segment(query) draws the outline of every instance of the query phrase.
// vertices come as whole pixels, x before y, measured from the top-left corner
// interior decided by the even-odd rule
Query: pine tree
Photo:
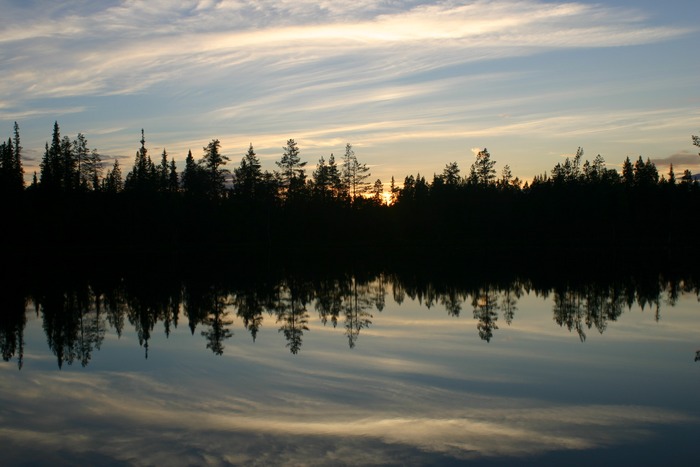
[[[202,168],[207,179],[207,191],[211,197],[218,198],[223,196],[225,192],[225,182],[226,176],[230,171],[221,167],[229,161],[229,157],[221,155],[220,150],[220,141],[214,138],[204,149],[205,153],[199,164]]]
[[[673,165],[671,162],[668,175],[668,183],[672,185],[675,185],[676,183],[676,179],[673,167]]]
[[[256,187],[260,184],[262,176],[261,168],[261,164],[255,153],[252,143],[251,143],[247,152],[242,159],[239,167],[234,170],[234,175],[235,183],[234,187],[235,193],[249,199],[251,199],[256,196]]]
[[[182,175],[182,188],[185,193],[189,195],[200,196],[204,194],[203,174],[202,169],[198,166],[193,157],[191,150],[189,150],[185,162],[185,168]]]
[[[20,143],[19,125],[15,120],[13,128],[13,157],[11,161],[11,170],[9,178],[11,189],[15,191],[21,191],[24,187],[24,172],[21,160],[22,147]]]
[[[491,160],[490,152],[485,148],[476,154],[476,160],[470,168],[469,183],[475,185],[485,187],[493,184],[496,178],[496,172],[494,168],[496,161]]]
[[[104,180],[104,191],[111,193],[119,193],[124,189],[124,185],[122,177],[121,171],[118,160],[115,159],[114,165],[111,170],[109,170]]]
[[[373,201],[377,204],[383,204],[384,202],[383,191],[384,193],[383,184],[380,179],[377,179],[374,183],[372,191],[373,196],[372,197]]]
[[[145,146],[145,138],[144,131],[142,128],[141,133],[141,146],[137,152],[132,170],[127,175],[124,185],[124,190],[141,192],[150,191],[155,191],[157,188],[157,170],[151,159]]]
[[[458,186],[461,182],[460,171],[457,161],[447,164],[443,170],[442,178],[445,184],[449,186]]]
[[[40,165],[40,185],[45,189],[49,191],[58,191],[65,187],[65,182],[64,178],[65,172],[65,165],[62,160],[62,156],[60,130],[58,123],[55,121],[52,134],[51,145],[46,143],[45,148],[45,152]]]
[[[277,174],[280,186],[284,190],[288,196],[301,190],[305,183],[305,170],[306,162],[301,162],[300,153],[297,143],[293,139],[289,139],[286,146],[283,149],[283,154],[281,160],[275,163],[281,169]]]
[[[622,178],[625,185],[629,187],[634,185],[634,169],[630,160],[628,156],[623,163],[622,172]]]
[[[61,178],[62,184],[63,191],[73,191],[78,188],[80,180],[79,178],[78,163],[74,153],[72,140],[68,136],[64,136],[61,140],[60,158],[62,166],[62,174]]]
[[[169,167],[168,184],[167,191],[171,193],[175,193],[179,191],[179,181],[178,174],[176,168],[176,164],[174,160],[171,160]]]
[[[160,163],[157,168],[158,183],[158,187],[159,191],[164,192],[168,192],[169,183],[170,169],[168,161],[168,155],[166,150],[164,147],[161,157]]]
[[[333,154],[331,154],[327,163],[323,157],[320,158],[315,171],[313,173],[313,188],[315,195],[324,199],[337,196],[342,190],[342,183],[340,179],[340,175]]]
[[[351,144],[347,142],[343,160],[341,178],[344,185],[345,194],[354,200],[368,189],[366,181],[371,175],[367,166],[363,163],[359,163]]]

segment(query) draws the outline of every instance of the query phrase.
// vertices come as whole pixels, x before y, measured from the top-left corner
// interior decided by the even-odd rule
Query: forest
[[[89,148],[86,135],[62,136],[57,121],[42,156],[39,173],[33,174],[31,183],[25,183],[19,127],[15,122],[13,134],[0,145],[0,193],[3,224],[2,235],[6,259],[18,262],[34,259],[66,263],[133,262],[168,261],[227,262],[234,264],[271,261],[292,266],[314,261],[344,262],[397,261],[404,263],[436,261],[456,267],[471,267],[485,261],[560,261],[562,253],[575,255],[576,261],[643,262],[659,257],[691,262],[700,223],[695,215],[700,207],[700,186],[688,169],[677,177],[671,165],[662,175],[650,159],[624,160],[621,172],[607,167],[602,155],[585,161],[583,149],[527,183],[512,174],[507,164],[497,173],[496,162],[486,148],[480,151],[464,175],[457,161],[447,162],[442,172],[427,179],[423,174],[408,175],[399,183],[392,176],[388,191],[381,180],[372,181],[369,167],[358,160],[350,143],[337,161],[333,154],[319,160],[312,170],[302,158],[299,145],[289,138],[274,171],[263,171],[252,144],[237,166],[227,168],[230,158],[222,154],[220,140],[211,140],[197,160],[190,151],[180,172],[166,150],[154,159],[148,152],[144,130],[130,170],[104,161],[97,150]],[[693,144],[700,147],[700,138],[692,136]]]

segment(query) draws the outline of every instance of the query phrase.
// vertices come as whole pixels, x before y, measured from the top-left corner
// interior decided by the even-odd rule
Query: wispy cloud
[[[82,3],[49,12],[33,11],[0,34],[0,39],[13,51],[2,54],[12,65],[5,71],[4,89],[22,87],[25,96],[106,94],[138,92],[160,82],[181,79],[201,65],[215,73],[223,67],[250,64],[275,71],[292,70],[362,51],[365,66],[372,68],[390,51],[395,58],[391,65],[406,72],[488,57],[532,53],[531,48],[620,46],[655,42],[687,33],[684,29],[646,26],[642,17],[610,8],[573,3],[555,5],[533,1],[444,2],[386,7],[384,2],[366,2],[365,8],[349,7],[312,2],[152,2],[126,1],[88,15],[81,13]]]
[[[622,83],[598,78],[571,84],[569,77],[539,68],[533,61],[548,54],[658,44],[698,33],[686,26],[659,23],[638,7],[617,8],[603,3],[528,0],[426,1],[389,2],[377,0],[352,2],[314,1],[189,0],[169,1],[116,0],[101,2],[68,1],[62,2],[14,2],[3,10],[6,26],[0,32],[0,60],[3,64],[3,79],[0,83],[0,120],[52,121],[70,111],[74,121],[90,110],[91,126],[125,129],[102,138],[95,133],[99,147],[117,155],[134,152],[127,137],[145,126],[158,145],[174,149],[176,159],[183,159],[189,146],[197,152],[210,135],[239,148],[253,142],[264,158],[271,157],[289,136],[303,141],[314,158],[348,141],[374,148],[403,141],[448,139],[457,145],[473,138],[485,142],[498,135],[565,135],[569,137],[647,130],[651,124],[657,132],[693,124],[676,118],[651,122],[652,115],[637,114],[625,122],[615,118],[624,110],[624,105],[602,115],[586,108],[584,96],[594,96],[599,103],[624,99],[609,91]],[[651,95],[669,84],[665,76],[623,84],[627,94]],[[28,143],[45,141],[48,128],[27,138]],[[692,81],[692,72],[674,79]],[[650,141],[658,136],[647,131]]]

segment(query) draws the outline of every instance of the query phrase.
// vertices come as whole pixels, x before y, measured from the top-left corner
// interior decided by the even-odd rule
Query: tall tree
[[[447,164],[443,170],[442,178],[445,184],[449,186],[458,186],[461,182],[460,171],[457,161]]]
[[[252,143],[250,143],[249,148],[247,152],[242,159],[238,168],[234,169],[234,193],[250,200],[256,196],[256,189],[260,183],[262,178],[261,164],[254,150]]]
[[[378,178],[374,183],[372,191],[372,197],[373,201],[377,204],[384,204],[384,190],[382,181]]]
[[[86,137],[80,132],[72,143],[73,149],[73,157],[76,167],[77,187],[83,190],[99,190],[100,179],[102,172],[102,167],[101,158],[96,149],[89,150]]]
[[[168,155],[165,147],[161,155],[161,160],[157,168],[158,183],[158,187],[159,191],[168,192],[170,171],[170,167],[168,159]]]
[[[204,147],[204,155],[199,164],[202,168],[207,179],[207,193],[214,198],[222,198],[226,190],[225,186],[226,178],[230,171],[222,167],[229,161],[229,157],[221,154],[220,149],[221,145],[219,139],[213,139],[208,145]]]
[[[10,137],[7,142],[0,145],[0,190],[5,194],[21,192],[24,187],[23,172],[21,161],[18,156],[18,146],[20,149],[18,137],[14,143]]]
[[[117,193],[122,191],[124,187],[121,171],[118,160],[115,160],[113,167],[107,173],[104,180],[104,190],[109,193]]]
[[[642,187],[648,187],[657,184],[659,179],[658,171],[653,163],[648,157],[646,163],[640,155],[634,166],[634,185]]]
[[[19,127],[17,122],[14,122],[13,131],[13,136],[12,140],[8,140],[5,151],[0,162],[0,171],[4,174],[0,177],[2,185],[12,192],[20,192],[24,187],[24,172],[21,160],[22,147],[20,141]]]
[[[169,166],[168,184],[167,191],[171,193],[175,193],[179,191],[179,179],[176,167],[175,161],[171,159]]]
[[[627,157],[623,163],[622,172],[622,177],[623,181],[626,186],[630,186],[634,185],[634,169],[629,157]]]
[[[51,144],[46,143],[45,148],[45,152],[40,165],[40,183],[43,188],[50,191],[58,191],[66,188],[66,178],[67,168],[71,165],[63,160],[67,143],[64,142],[63,149],[60,134],[60,127],[55,120],[52,133]]]
[[[124,188],[125,190],[142,192],[147,191],[155,191],[157,187],[157,173],[156,168],[151,159],[145,146],[145,138],[144,131],[142,128],[141,133],[141,146],[137,152],[132,170],[127,175]]]
[[[289,139],[286,146],[283,149],[283,154],[281,160],[275,163],[281,169],[277,174],[281,188],[286,191],[287,195],[292,194],[299,190],[304,186],[306,177],[305,170],[306,162],[301,162],[300,153],[297,143],[293,139]]]
[[[475,185],[485,187],[493,184],[496,178],[495,164],[496,162],[491,159],[491,155],[486,148],[485,148],[477,153],[475,162],[470,167],[469,183]]]
[[[351,144],[347,142],[342,163],[341,178],[344,184],[344,188],[347,194],[351,199],[355,199],[367,190],[367,184],[366,180],[371,176],[369,169],[364,163],[359,163]]]
[[[184,192],[189,195],[202,195],[204,190],[203,175],[201,168],[197,164],[194,159],[191,150],[189,150],[185,162],[185,167],[182,176],[182,187]]]

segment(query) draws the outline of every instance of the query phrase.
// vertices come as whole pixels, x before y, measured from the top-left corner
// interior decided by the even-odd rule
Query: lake
[[[52,277],[33,284],[5,284],[1,303],[0,423],[4,465],[669,465],[697,465],[700,410],[700,311],[697,281],[687,277],[627,276],[613,280],[507,278],[499,279],[430,278],[407,271],[301,277],[289,275],[230,280],[195,278],[165,281],[162,277],[116,278],[93,281]]]

